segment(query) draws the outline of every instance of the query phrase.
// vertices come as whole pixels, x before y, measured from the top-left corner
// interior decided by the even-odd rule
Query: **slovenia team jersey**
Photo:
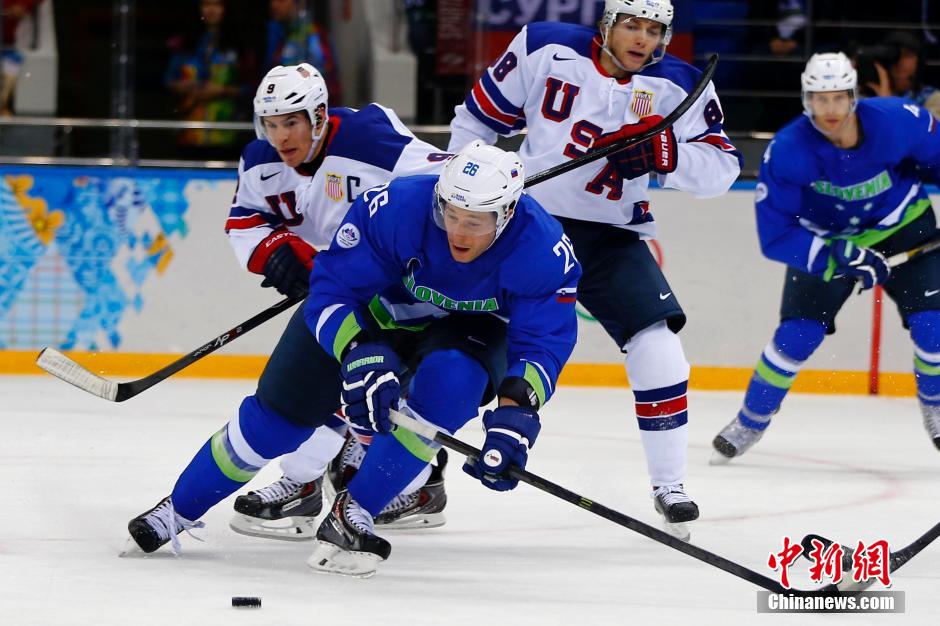
[[[344,347],[367,324],[362,315],[371,315],[383,327],[419,327],[450,314],[494,315],[507,322],[507,375],[526,378],[543,404],[552,393],[559,374],[575,345],[577,329],[575,308],[576,286],[582,270],[560,225],[531,198],[523,194],[509,223],[491,247],[470,263],[459,263],[452,258],[445,233],[433,220],[435,176],[404,177],[365,192],[351,207],[328,250],[318,255],[312,272],[310,295],[305,305],[306,322],[326,352],[339,358]]]
[[[827,268],[830,238],[849,238],[866,247],[879,242],[929,209],[930,204],[917,172],[918,168],[934,170],[940,166],[940,138],[936,120],[924,109],[901,98],[872,98],[859,101],[856,110],[860,127],[860,145],[850,149],[838,148],[816,129],[805,115],[793,121],[778,132],[763,156],[756,196],[757,227],[762,250],[767,257],[809,273],[823,273]]]
[[[237,190],[225,228],[241,265],[260,273],[251,263],[252,255],[260,243],[278,229],[288,228],[317,249],[326,247],[352,202],[365,190],[398,176],[439,172],[450,155],[416,138],[402,123],[393,111],[376,104],[371,104],[360,110],[336,107],[329,111],[330,125],[323,156],[298,168],[288,167],[267,140],[254,140],[244,149],[239,165]]]
[[[451,127],[450,149],[455,151],[476,137],[492,144],[498,135],[513,135],[525,127],[529,128],[519,153],[527,172],[536,173],[585,154],[594,139],[654,113],[666,117],[692,90],[701,72],[668,54],[659,62],[625,79],[614,79],[600,66],[600,37],[597,31],[583,26],[559,23],[535,23],[527,25],[514,39],[505,53],[485,71],[462,105],[458,106]],[[544,182],[527,190],[553,215],[624,226],[648,237],[655,234],[652,214],[648,212],[648,175],[625,181],[605,158]],[[723,194],[740,173],[741,157],[722,129],[723,113],[712,83],[673,128],[678,144],[677,171],[658,178],[661,186],[688,191],[701,198]]]

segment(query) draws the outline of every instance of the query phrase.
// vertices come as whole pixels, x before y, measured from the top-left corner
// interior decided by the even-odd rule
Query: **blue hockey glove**
[[[397,374],[400,367],[398,356],[391,348],[382,343],[364,343],[353,348],[342,362],[341,373],[343,379],[342,400],[345,415],[356,426],[376,432],[384,433],[391,431],[390,409],[398,409],[400,386]]]
[[[677,143],[672,127],[668,127],[658,134],[643,142],[607,156],[608,161],[615,167],[624,179],[631,180],[651,172],[662,174],[668,174],[675,171],[678,157]],[[592,148],[597,149],[625,141],[631,137],[641,134],[662,121],[662,116],[652,115],[643,118],[637,123],[625,125],[619,130],[602,135],[593,142]]]
[[[888,279],[891,270],[884,256],[878,252],[869,248],[860,247],[849,241],[840,239],[832,240],[829,263],[830,270],[826,274],[830,276],[847,276],[858,279],[861,284],[861,290],[866,290],[877,284],[882,284]]]
[[[525,469],[529,450],[533,445],[540,431],[540,424],[537,412],[533,409],[516,406],[501,406],[493,410],[484,412],[483,420],[486,436],[480,459],[468,460],[463,466],[463,470],[481,481],[486,487],[499,491],[511,490],[517,486],[518,481],[502,474],[509,464]]]

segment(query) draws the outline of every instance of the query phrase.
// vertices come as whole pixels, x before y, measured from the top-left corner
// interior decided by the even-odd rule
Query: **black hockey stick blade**
[[[894,573],[940,536],[940,523],[938,523],[910,544],[899,550],[890,552],[888,567],[890,573]],[[827,550],[835,542],[816,534],[808,534],[803,539],[801,543],[803,550],[802,556],[810,560],[809,552],[814,549],[813,540],[820,541],[823,550]],[[840,592],[849,592],[856,593],[868,587],[873,583],[874,579],[859,584],[849,578],[838,585]],[[841,543],[843,553],[842,563],[843,571],[851,571],[853,567],[853,559],[854,549]]]
[[[719,555],[684,541],[664,531],[602,505],[523,469],[510,465],[506,473],[511,477],[651,539],[774,593],[799,596],[825,596],[840,595],[840,591],[833,583],[814,590],[788,589],[775,580]],[[480,450],[433,427],[396,411],[391,411],[392,422],[398,426],[434,441],[469,458],[480,458]]]
[[[681,103],[669,114],[657,124],[641,134],[630,138],[618,144],[614,144],[601,148],[569,161],[560,164],[538,173],[532,175],[525,179],[523,188],[528,188],[594,161],[603,158],[649,139],[675,123],[694,103],[701,96],[714,74],[718,60],[718,54],[713,54],[709,59],[698,81],[693,89]]]
[[[191,352],[154,373],[136,380],[118,383],[104,378],[93,373],[66,355],[52,348],[44,348],[39,354],[36,361],[38,366],[52,375],[89,393],[114,402],[121,402],[135,396],[231,342],[251,330],[292,307],[301,300],[292,298],[285,298],[237,326],[223,333]]]
[[[891,267],[895,267],[902,264],[940,249],[940,236],[910,250],[893,255],[887,258],[887,264]]]

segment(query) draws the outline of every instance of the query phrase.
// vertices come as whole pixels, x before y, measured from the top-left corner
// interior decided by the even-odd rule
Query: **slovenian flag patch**
[[[567,288],[562,288],[556,291],[556,301],[562,303],[576,303],[577,288]]]

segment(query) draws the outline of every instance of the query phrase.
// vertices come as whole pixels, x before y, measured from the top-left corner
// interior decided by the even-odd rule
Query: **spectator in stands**
[[[174,52],[166,73],[166,84],[169,90],[178,96],[177,111],[181,119],[196,121],[230,121],[248,117],[239,113],[239,104],[248,98],[253,80],[251,54],[236,42],[226,19],[226,0],[199,0],[200,25],[171,40],[170,45]],[[206,158],[222,158],[235,141],[234,131],[193,129],[187,129],[178,134],[179,145]]]
[[[41,0],[3,0],[0,4],[2,11],[2,39],[0,39],[0,115],[8,116],[13,114],[13,98],[15,91],[15,86],[22,62],[22,55],[16,47],[16,30],[23,18],[34,13]]]
[[[331,105],[341,103],[341,92],[335,59],[325,26],[326,15],[314,15],[304,0],[270,0],[270,20],[268,24],[268,36],[264,72],[277,65],[294,65],[304,62],[310,63],[319,70],[327,83]],[[318,8],[325,12],[328,2],[320,2]]]
[[[904,31],[893,31],[887,35],[880,45],[860,48],[854,57],[859,74],[859,83],[863,85],[863,94],[871,96],[897,96],[909,99],[929,110],[936,117],[940,117],[940,91],[935,87],[922,84],[920,76],[922,64],[922,43],[914,34]]]

